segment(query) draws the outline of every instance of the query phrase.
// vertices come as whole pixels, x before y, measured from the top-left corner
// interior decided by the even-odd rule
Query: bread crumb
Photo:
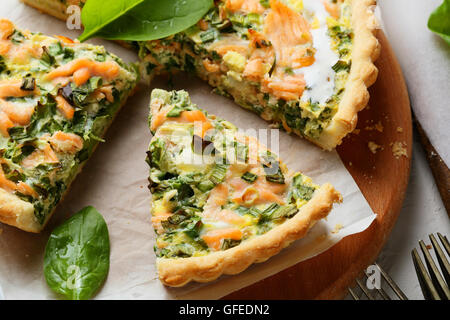
[[[373,154],[377,154],[375,153],[379,150],[377,149],[382,149],[382,146],[381,146],[377,144],[372,141],[371,140],[368,144],[368,147]]]
[[[357,135],[360,133],[360,129],[354,129],[352,133],[353,133]]]
[[[343,227],[343,225],[341,224],[336,224],[333,231],[330,232],[334,234],[335,234],[339,232]]]
[[[407,154],[406,145],[405,143],[396,141],[397,142],[395,142],[391,144],[392,148],[392,152],[396,159],[399,159],[401,156],[408,157]]]
[[[352,166],[352,162],[349,162],[349,166]]]
[[[398,133],[402,133],[403,132],[403,128],[401,127],[397,127],[397,129],[396,129]]]

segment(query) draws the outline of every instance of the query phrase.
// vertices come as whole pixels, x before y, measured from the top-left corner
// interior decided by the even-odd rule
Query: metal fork
[[[440,246],[434,235],[430,233],[429,237],[442,273],[441,274],[430,253],[431,246],[426,246],[423,240],[419,240],[419,245],[423,254],[427,268],[426,269],[419,255],[418,251],[414,248],[411,253],[419,282],[425,299],[430,300],[450,300],[450,292],[449,288],[450,280],[450,264],[443,250]],[[447,237],[439,233],[436,233],[439,239],[448,255],[450,256],[450,246]]]
[[[375,292],[371,292],[367,287],[360,278],[356,279],[357,287],[359,287],[367,299],[372,300],[391,300],[391,298],[382,287],[378,288],[375,288]],[[395,294],[399,300],[409,300],[406,296],[389,275],[383,270],[379,264],[375,262],[374,264],[379,270],[381,275],[384,280],[389,286]],[[361,299],[353,288],[347,288],[353,300],[361,300]],[[367,282],[369,276],[366,271],[364,273],[364,277]]]

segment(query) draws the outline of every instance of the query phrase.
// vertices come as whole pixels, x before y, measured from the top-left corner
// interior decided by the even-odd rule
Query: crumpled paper
[[[157,78],[151,88],[143,85],[122,109],[106,135],[106,142],[101,144],[73,184],[70,192],[59,206],[46,229],[40,234],[30,234],[8,226],[0,224],[0,282],[6,299],[53,299],[57,297],[46,285],[43,273],[43,258],[45,246],[51,231],[75,212],[88,205],[96,207],[103,215],[108,225],[111,244],[111,263],[108,278],[95,298],[100,299],[173,299],[177,298],[204,299],[215,299],[256,282],[326,250],[346,236],[365,230],[376,217],[351,176],[345,168],[336,152],[324,152],[303,139],[280,132],[279,154],[291,170],[299,170],[311,177],[318,183],[330,182],[343,194],[344,202],[336,206],[327,219],[318,222],[305,238],[295,242],[276,256],[263,263],[254,265],[239,275],[222,277],[209,284],[192,283],[182,288],[167,288],[160,283],[157,276],[153,248],[155,236],[150,220],[150,193],[147,188],[148,166],[145,162],[146,152],[151,137],[147,122],[149,97],[150,90],[155,86],[167,89],[167,81]],[[180,73],[174,80],[175,89],[184,89],[190,92],[192,100],[202,108],[232,122],[243,129],[268,129],[267,123],[255,115],[242,109],[230,100],[211,93],[211,88],[199,80]],[[21,27],[51,35],[57,34],[76,37],[77,32],[67,30],[63,22],[41,14],[15,0],[2,0],[0,17],[7,17]],[[95,40],[94,43],[101,43],[127,61],[136,61],[136,55],[113,43]]]
[[[384,23],[384,29],[397,56],[406,80],[413,110],[416,116],[436,150],[446,164],[450,168],[450,114],[449,110],[450,92],[450,46],[442,39],[427,28],[428,18],[432,11],[441,4],[443,0],[402,0],[390,1],[382,0],[380,6]]]

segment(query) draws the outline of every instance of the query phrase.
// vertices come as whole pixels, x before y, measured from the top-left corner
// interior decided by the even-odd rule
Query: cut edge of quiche
[[[153,89],[151,96],[149,124],[153,137],[150,143],[147,161],[150,166],[150,188],[152,195],[152,221],[157,237],[155,248],[159,278],[167,286],[180,287],[191,281],[204,282],[212,281],[223,274],[238,274],[254,263],[265,261],[296,240],[302,238],[317,221],[326,217],[335,203],[341,202],[341,195],[328,183],[321,186],[315,185],[310,179],[299,172],[291,173],[276,155],[259,143],[257,139],[245,135],[229,122],[203,111],[190,101],[188,93],[182,90],[169,92],[159,89]],[[202,155],[204,161],[192,162],[196,154]]]
[[[0,222],[13,226],[28,232],[38,233],[42,231],[60,202],[68,192],[71,184],[96,148],[122,106],[133,92],[138,81],[138,73],[135,67],[126,64],[116,56],[106,51],[103,47],[80,43],[61,36],[55,38],[16,28],[13,23],[5,19],[0,19],[0,132],[1,168],[0,173]]]
[[[336,5],[332,3],[327,3],[326,8],[332,18],[337,6],[347,3],[351,6],[350,27],[344,31],[352,33],[350,61],[346,56],[343,61],[350,67],[345,85],[345,91],[336,98],[338,108],[332,107],[332,111],[326,110],[327,103],[320,107],[322,111],[315,111],[316,105],[314,100],[303,109],[301,117],[294,108],[277,107],[279,115],[273,115],[270,110],[272,105],[279,105],[271,100],[270,105],[265,106],[262,115],[259,103],[244,101],[248,97],[256,94],[240,94],[238,89],[241,85],[235,85],[225,90],[218,88],[218,92],[232,96],[237,103],[246,108],[258,113],[266,120],[282,127],[289,132],[293,132],[305,138],[326,150],[330,150],[342,143],[343,138],[354,130],[357,124],[358,112],[367,106],[369,99],[368,88],[374,83],[377,77],[378,71],[373,62],[378,58],[380,50],[380,46],[376,37],[376,33],[378,26],[373,9],[376,4],[376,0],[338,0]],[[162,58],[158,57],[160,50],[153,45],[159,40],[139,43],[142,49],[148,48],[148,54],[141,57],[143,61],[142,66],[143,70],[151,69],[148,79],[159,73],[179,69],[189,70],[187,60],[198,59],[189,49],[187,54],[176,49],[171,53],[172,48],[165,43]],[[256,30],[259,18],[255,13],[260,12],[264,6],[268,6],[271,2],[289,4],[291,9],[302,10],[306,5],[316,9],[312,0],[276,0],[266,1],[252,0],[240,1],[224,0],[226,10],[233,11],[233,24],[237,25],[236,29],[252,28]],[[21,0],[42,11],[62,19],[66,18],[65,10],[69,4],[84,5],[84,0],[67,1],[66,5],[54,0]],[[217,64],[204,63],[205,56],[210,62],[214,62],[214,54],[209,53],[195,61],[194,71],[210,83],[213,87],[217,87],[217,78],[214,74]],[[216,32],[211,27],[211,22],[206,22],[204,18],[199,24],[200,32],[196,31],[188,37],[189,41],[182,41],[182,47],[189,47],[196,44],[195,40],[209,42]],[[220,68],[224,66],[233,72],[232,77],[240,77],[244,73],[235,72],[233,68],[239,65],[241,57],[235,55],[227,57],[229,64],[223,62],[224,54],[221,58]],[[282,80],[290,86],[295,86],[298,82],[304,91],[305,84],[301,80],[293,79]],[[310,57],[307,52],[306,56],[299,58],[299,63],[309,66]],[[275,89],[283,85],[276,81],[268,85]],[[310,24],[313,29],[319,20],[311,18]],[[253,60],[251,70],[261,65]],[[339,68],[346,65],[339,65],[341,56],[334,67]],[[247,31],[239,30],[241,34],[248,38]],[[290,89],[280,95],[291,95]],[[229,24],[225,24],[219,28],[229,28]],[[320,114],[309,117],[310,112]],[[171,67],[167,67],[163,65],[170,62]],[[198,42],[201,52],[203,44]],[[291,20],[292,12],[289,17],[283,20]],[[122,42],[125,46],[130,47],[128,43]],[[297,53],[286,53],[293,56]],[[324,4],[329,0],[321,0]],[[333,114],[331,119],[327,113]],[[299,44],[301,50],[304,44]],[[170,42],[173,37],[166,39]],[[236,53],[242,49],[238,47]],[[322,116],[325,121],[322,125]]]

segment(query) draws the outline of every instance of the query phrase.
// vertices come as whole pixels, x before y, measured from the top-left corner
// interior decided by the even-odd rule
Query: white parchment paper
[[[297,263],[325,251],[345,236],[365,230],[376,217],[370,208],[351,176],[343,165],[336,152],[325,152],[300,138],[280,132],[280,156],[292,170],[300,170],[319,183],[331,182],[344,196],[344,203],[336,206],[326,221],[320,221],[303,240],[298,241],[265,263],[255,265],[239,275],[222,277],[210,284],[190,284],[182,288],[166,288],[158,281],[153,250],[154,234],[150,221],[150,194],[147,188],[148,167],[144,160],[150,137],[147,121],[150,87],[143,85],[121,111],[105,137],[106,143],[101,144],[73,185],[71,191],[61,204],[44,232],[37,235],[28,233],[0,224],[0,282],[6,299],[51,299],[56,297],[46,285],[43,273],[43,253],[50,231],[84,206],[93,205],[103,214],[108,225],[111,243],[111,265],[107,281],[96,297],[100,299],[172,299],[176,298],[215,299],[263,279]],[[232,122],[241,128],[267,129],[267,123],[253,114],[242,109],[229,100],[211,93],[211,88],[197,79],[180,74],[175,77],[175,89],[185,89],[190,92],[192,100],[202,108]],[[68,30],[63,22],[41,14],[15,0],[1,0],[0,17],[10,18],[20,27],[52,35],[56,34],[76,37],[77,32]],[[108,49],[128,61],[137,60],[135,55],[113,43],[94,41],[106,45]],[[166,80],[158,79],[151,86],[167,88]],[[337,224],[342,226],[338,233],[333,233]]]

